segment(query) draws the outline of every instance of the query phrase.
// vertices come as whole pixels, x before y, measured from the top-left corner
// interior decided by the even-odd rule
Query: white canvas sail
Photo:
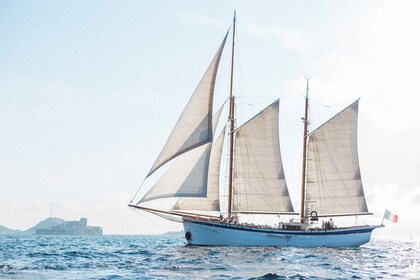
[[[223,103],[223,104],[213,116],[213,120],[212,118],[213,124],[212,122],[213,130],[213,135],[215,135],[215,132],[220,119],[222,113],[224,108],[225,103]]]
[[[190,210],[213,211],[220,211],[219,194],[219,188],[220,168],[222,153],[224,137],[225,137],[225,130],[224,128],[214,143],[211,150],[209,167],[207,187],[207,197],[183,197],[179,199],[173,208],[175,210]]]
[[[140,203],[155,199],[173,197],[206,197],[208,172],[209,168],[209,161],[212,143],[208,143],[195,149],[189,151],[179,156],[176,160],[158,181],[153,186],[150,190],[140,201]]]
[[[357,142],[357,134],[358,100],[324,124],[309,135],[306,186],[306,197],[308,208],[308,212],[317,211],[318,215],[351,214],[360,214],[368,212],[362,184],[359,166]]]
[[[212,114],[214,86],[219,63],[223,49],[227,37],[227,33],[224,39],[211,63],[183,111],[171,133],[166,143],[149,172],[147,176],[149,176],[164,164],[176,157],[190,150],[212,141],[213,137],[212,124]]]
[[[236,133],[234,165],[233,206],[233,210],[237,212],[271,212],[275,213],[288,212],[293,212],[293,207],[290,198],[284,175],[280,152],[279,137],[279,99],[239,128]]]

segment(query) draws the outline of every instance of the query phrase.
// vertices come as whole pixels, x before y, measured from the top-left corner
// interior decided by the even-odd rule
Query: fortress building
[[[103,228],[98,226],[87,226],[87,218],[82,218],[78,221],[66,221],[62,224],[47,228],[38,228],[35,230],[35,234],[46,235],[96,235],[103,236]]]

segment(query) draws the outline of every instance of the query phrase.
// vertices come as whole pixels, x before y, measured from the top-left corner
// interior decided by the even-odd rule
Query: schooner
[[[315,130],[308,132],[308,83],[306,91],[303,142],[302,179],[300,218],[273,226],[260,226],[242,222],[241,215],[284,215],[296,215],[289,194],[282,163],[279,140],[279,100],[275,101],[241,126],[235,128],[235,97],[232,92],[233,80],[236,22],[235,14],[233,28],[228,123],[219,134],[215,134],[222,110],[213,111],[213,101],[216,77],[220,60],[228,35],[228,31],[210,64],[176,123],[166,143],[148,173],[146,179],[162,168],[167,168],[139,201],[129,203],[130,207],[152,213],[167,219],[183,223],[186,241],[189,245],[254,246],[302,246],[355,247],[369,242],[373,230],[383,225],[369,226],[336,227],[327,223],[320,226],[317,221],[325,217],[369,215],[360,174],[357,143],[358,99]],[[227,149],[228,166],[227,179],[227,194],[222,194],[220,183],[223,176],[221,170],[222,152]],[[169,210],[148,206],[148,202],[165,198],[178,198]],[[221,195],[227,195],[227,209],[221,209]]]

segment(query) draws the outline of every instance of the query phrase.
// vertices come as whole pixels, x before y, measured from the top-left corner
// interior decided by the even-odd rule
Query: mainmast
[[[235,35],[236,27],[236,11],[234,11],[233,28],[232,50],[231,67],[230,91],[230,103],[229,118],[230,122],[229,137],[229,166],[228,189],[228,217],[230,217],[232,212],[232,201],[233,179],[233,158],[234,136],[235,124],[234,115],[234,111],[235,105],[233,93],[233,80],[234,58]]]
[[[306,161],[307,147],[308,125],[308,117],[309,97],[308,98],[309,90],[309,79],[307,79],[307,84],[305,100],[305,114],[303,120],[304,124],[303,145],[303,149],[302,170],[302,179],[301,200],[300,220],[301,224],[305,222],[305,190],[306,168]]]

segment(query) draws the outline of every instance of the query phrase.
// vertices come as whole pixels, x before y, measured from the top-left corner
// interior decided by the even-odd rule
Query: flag
[[[386,209],[385,208],[384,219],[386,219],[392,222],[397,223],[398,221],[398,216],[392,213]]]

